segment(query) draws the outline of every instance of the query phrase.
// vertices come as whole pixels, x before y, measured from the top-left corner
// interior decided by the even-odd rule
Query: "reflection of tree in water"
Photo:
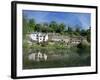
[[[78,47],[77,52],[80,57],[80,61],[82,65],[83,63],[83,66],[85,62],[85,65],[91,65],[91,50],[90,45],[85,45],[87,44],[80,43],[77,47],[77,49]]]
[[[24,61],[23,59],[24,63],[24,69],[37,68],[47,68],[51,67],[49,68],[56,67],[68,67],[83,66],[90,66],[91,60],[89,59],[91,59],[89,50],[83,48],[79,48],[63,49],[56,49],[40,48],[34,48],[30,49],[29,53],[25,55],[24,56]]]

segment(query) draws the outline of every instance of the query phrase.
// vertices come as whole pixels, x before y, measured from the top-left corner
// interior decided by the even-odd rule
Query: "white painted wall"
[[[48,41],[48,36],[49,38],[48,34],[46,34],[45,39],[45,41]]]
[[[37,34],[31,34],[29,35],[30,39],[33,39],[31,40],[35,41],[39,40],[37,38]]]
[[[10,78],[11,68],[11,47],[10,49],[11,45],[11,16],[10,12],[11,6],[10,1],[12,0],[0,0],[0,80],[13,80]],[[98,65],[99,67],[99,74],[84,75],[70,76],[54,77],[43,78],[27,79],[22,79],[25,80],[100,80],[100,62],[99,63]],[[32,0],[31,1],[43,2],[58,3],[71,4],[75,4],[90,5],[98,5],[99,7],[99,9],[100,10],[100,0]],[[100,24],[99,22],[98,28],[98,34],[100,34]],[[100,61],[100,56],[100,54],[98,54],[98,58],[99,56],[98,61],[99,61]],[[98,36],[98,41],[100,41],[100,36]],[[98,19],[99,21],[100,22],[100,15],[98,17],[99,19]],[[98,47],[100,48],[100,42],[98,42],[99,46]],[[100,49],[99,48],[99,52],[97,53],[100,53]],[[100,14],[100,11],[99,11],[99,14]],[[25,1],[27,0],[23,0]],[[21,78],[20,80],[22,80]]]
[[[33,33],[29,35],[29,36],[32,41],[36,41],[40,43],[41,42],[49,40],[48,39],[48,34],[38,33]],[[45,36],[44,37],[44,35],[45,35]]]

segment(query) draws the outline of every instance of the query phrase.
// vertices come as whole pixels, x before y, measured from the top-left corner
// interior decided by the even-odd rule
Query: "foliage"
[[[24,15],[23,18],[23,36],[24,38],[27,33],[36,32],[51,33],[58,33],[62,35],[75,36],[82,36],[88,39],[87,40],[88,42],[92,41],[90,39],[91,32],[90,29],[81,29],[81,26],[77,26],[79,25],[75,26],[75,28],[71,27],[73,26],[66,25],[63,23],[58,23],[55,21],[51,21],[50,23],[44,22],[46,23],[36,23],[34,19],[28,19],[27,16]]]
[[[30,32],[34,31],[35,27],[35,20],[34,19],[30,19],[28,23],[28,28],[29,26],[28,32]]]
[[[27,16],[24,15],[23,20],[23,38],[24,38],[28,31],[28,25]]]
[[[82,42],[78,45],[77,46],[78,50],[77,51],[79,54],[80,55],[87,53],[90,53],[90,49],[91,49],[89,44],[87,43],[89,42],[84,41]]]
[[[87,41],[90,42],[91,42],[91,38],[90,40],[91,36],[91,32],[89,28],[87,31]]]
[[[40,32],[41,30],[41,24],[36,24],[35,27],[34,31]]]
[[[67,29],[68,33],[70,33],[72,32],[72,29],[69,25],[68,27],[68,31]]]

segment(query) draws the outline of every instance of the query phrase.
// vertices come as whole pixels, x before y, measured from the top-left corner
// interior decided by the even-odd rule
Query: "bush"
[[[90,45],[87,44],[83,42],[82,42],[78,45],[77,46],[78,50],[76,51],[80,54],[85,53],[90,53]]]

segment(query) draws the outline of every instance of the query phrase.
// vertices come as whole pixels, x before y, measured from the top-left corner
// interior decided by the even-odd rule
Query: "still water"
[[[64,51],[64,49],[54,50],[47,50],[43,49],[45,50],[32,50],[28,53],[23,55],[23,69],[27,69],[42,68],[53,68],[57,67],[55,68],[60,67],[71,67],[86,66],[90,66],[91,63],[89,62],[91,61],[90,58],[90,53],[86,52],[81,51],[83,52],[81,53],[80,51],[80,53],[77,51],[69,50],[65,49]]]

